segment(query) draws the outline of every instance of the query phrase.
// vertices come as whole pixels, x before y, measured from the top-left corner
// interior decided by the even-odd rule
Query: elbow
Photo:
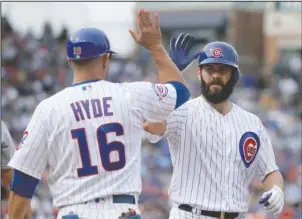
[[[266,175],[267,176],[263,179],[262,183],[266,189],[270,189],[271,188],[275,185],[279,186],[282,190],[283,188],[284,183],[283,178],[279,170],[275,170],[277,171],[274,171]]]
[[[190,96],[190,93],[186,86],[182,83],[176,81],[172,81],[170,82],[166,82],[172,85],[175,88],[176,92],[176,96],[177,96],[176,100],[175,109],[176,109],[189,100]]]

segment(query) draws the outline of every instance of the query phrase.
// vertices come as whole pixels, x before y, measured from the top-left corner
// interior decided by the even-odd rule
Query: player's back
[[[129,194],[138,195],[141,189],[140,170],[140,150],[141,140],[143,133],[141,118],[136,115],[136,111],[130,104],[125,86],[104,81],[98,81],[91,83],[75,84],[75,86],[69,87],[48,99],[45,105],[49,107],[50,134],[51,138],[50,149],[48,159],[50,168],[49,171],[49,185],[54,198],[54,203],[58,206],[91,200],[97,198],[115,194]]]
[[[189,94],[184,86],[173,82],[162,84],[154,84],[147,82],[121,83],[114,83],[93,80],[74,84],[51,97],[39,103],[27,127],[21,142],[9,164],[9,166],[37,179],[41,179],[45,167],[49,166],[49,186],[53,196],[54,204],[57,207],[89,201],[118,194],[127,194],[138,196],[141,191],[140,164],[141,160],[140,153],[141,140],[144,134],[143,121],[147,120],[156,122],[166,119],[171,112],[189,98]]]

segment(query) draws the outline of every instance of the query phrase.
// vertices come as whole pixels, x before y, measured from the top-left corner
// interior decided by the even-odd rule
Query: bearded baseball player
[[[46,166],[49,168],[48,184],[53,197],[53,205],[59,209],[57,219],[140,219],[138,204],[138,197],[141,191],[141,178],[140,174],[141,160],[141,140],[145,135],[142,122],[149,120],[156,122],[165,120],[172,111],[189,99],[190,93],[184,85],[184,80],[178,68],[169,57],[162,45],[158,14],[153,20],[149,11],[141,9],[137,14],[138,32],[130,31],[135,41],[149,50],[155,61],[159,74],[159,84],[154,84],[147,82],[121,83],[112,83],[105,80],[108,70],[109,60],[112,54],[108,39],[104,32],[95,28],[85,28],[78,31],[71,36],[67,44],[67,51],[68,61],[74,72],[74,81],[73,85],[44,100],[38,105],[24,134],[24,139],[8,165],[14,169],[9,206],[9,219],[23,219],[24,215],[30,204],[30,200]]]
[[[170,219],[232,218],[247,218],[248,206],[249,186],[255,174],[262,180],[264,191],[259,203],[263,205],[266,211],[276,215],[282,211],[284,203],[283,184],[283,179],[276,164],[272,145],[265,128],[257,116],[241,108],[228,99],[231,94],[240,74],[238,64],[238,54],[232,46],[224,42],[211,42],[204,47],[198,58],[198,77],[201,82],[202,95],[187,102],[172,113],[164,123],[154,123],[146,122],[144,126],[146,131],[152,134],[148,135],[150,142],[155,142],[164,137],[168,139],[173,167],[173,174],[169,191],[170,198],[173,202],[173,207],[170,213]],[[172,38],[170,46],[170,55],[181,71],[194,59],[188,56],[191,46],[192,38],[187,41],[183,33],[178,39]]]

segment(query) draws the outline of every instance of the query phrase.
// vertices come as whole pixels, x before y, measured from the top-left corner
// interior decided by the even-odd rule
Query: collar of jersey
[[[76,83],[75,83],[71,86],[76,86],[85,84],[94,82],[102,80],[100,79],[94,79],[92,80],[88,80]]]
[[[209,110],[222,117],[225,117],[232,113],[234,110],[235,105],[231,102],[232,106],[232,109],[227,114],[223,115],[220,113],[206,101],[205,97],[201,95],[200,97],[203,104],[203,107],[200,109],[205,110]]]

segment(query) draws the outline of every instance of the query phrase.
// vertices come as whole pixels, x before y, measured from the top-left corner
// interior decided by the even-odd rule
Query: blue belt
[[[131,195],[122,194],[120,195],[115,195],[111,196],[113,197],[113,203],[128,204],[136,204],[135,199],[135,197]],[[102,199],[100,198],[97,198],[94,200],[97,204]],[[89,202],[85,202],[86,205]]]

